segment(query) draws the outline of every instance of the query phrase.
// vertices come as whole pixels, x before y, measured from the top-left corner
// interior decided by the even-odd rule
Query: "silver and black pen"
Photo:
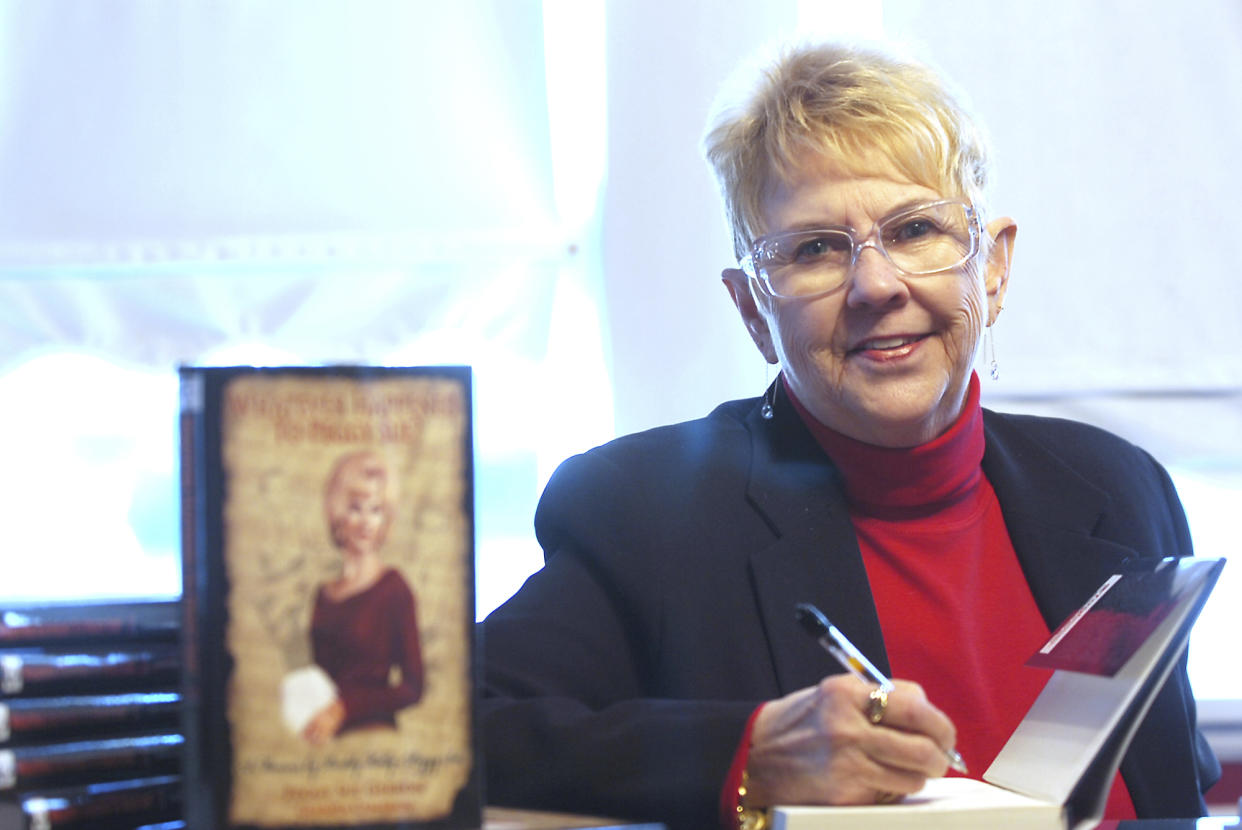
[[[894,684],[881,672],[813,605],[799,602],[795,609],[795,616],[806,631],[816,638],[822,647],[827,651],[847,670],[864,682],[876,685],[885,692],[894,690]],[[967,774],[967,768],[960,754],[953,748],[945,750],[951,768],[963,774]]]

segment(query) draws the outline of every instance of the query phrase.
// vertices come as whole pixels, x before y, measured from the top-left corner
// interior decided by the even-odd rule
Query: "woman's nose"
[[[851,271],[847,296],[847,304],[851,306],[885,306],[906,296],[907,288],[898,270],[873,243],[869,242],[861,246]]]

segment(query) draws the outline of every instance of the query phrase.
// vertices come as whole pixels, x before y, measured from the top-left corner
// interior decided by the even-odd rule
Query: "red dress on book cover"
[[[317,593],[311,623],[312,658],[333,679],[346,714],[340,731],[378,725],[396,727],[395,713],[421,699],[424,678],[414,594],[397,570],[388,569],[367,589],[338,601],[328,598],[322,586]],[[395,683],[391,679],[394,666],[400,671]]]

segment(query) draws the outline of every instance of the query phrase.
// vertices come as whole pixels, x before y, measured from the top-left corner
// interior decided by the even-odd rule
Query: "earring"
[[[999,380],[1000,374],[995,352],[994,335],[994,325],[990,325],[986,328],[985,335],[985,350],[986,356],[989,366],[990,375],[993,381]]]
[[[774,414],[773,405],[773,400],[776,386],[772,385],[765,393],[760,412],[761,417],[765,420],[771,420]]]
[[[765,373],[766,389],[760,411],[761,418],[765,420],[772,420],[774,413],[775,384],[770,379],[770,374],[771,364],[765,364]]]

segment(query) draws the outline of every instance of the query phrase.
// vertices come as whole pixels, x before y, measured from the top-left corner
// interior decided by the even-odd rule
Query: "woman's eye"
[[[845,236],[829,235],[824,235],[807,238],[803,240],[796,246],[790,259],[794,262],[803,262],[814,261],[828,257],[838,256],[849,251],[851,247],[850,241]]]
[[[902,222],[892,229],[890,236],[891,240],[898,243],[915,240],[940,231],[936,223],[927,217],[917,217]]]

